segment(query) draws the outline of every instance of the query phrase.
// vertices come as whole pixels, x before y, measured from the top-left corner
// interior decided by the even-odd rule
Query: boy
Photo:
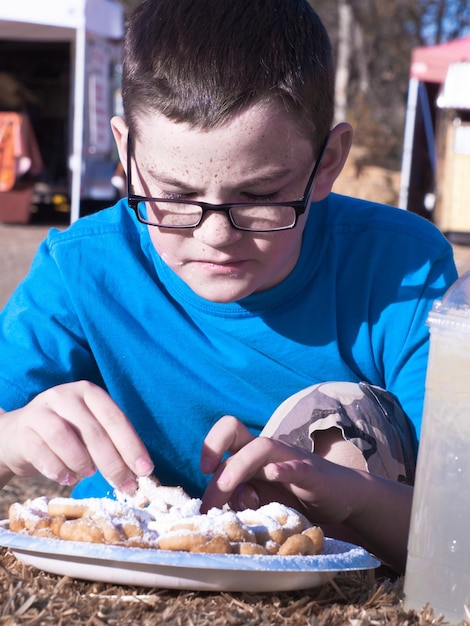
[[[80,220],[64,233],[52,232],[39,250],[30,273],[2,312],[0,340],[0,405],[6,412],[1,418],[0,478],[38,472],[63,484],[76,484],[76,497],[108,495],[114,486],[132,492],[136,477],[154,471],[164,484],[182,485],[193,497],[204,494],[204,509],[230,501],[235,506],[250,506],[276,498],[294,505],[334,535],[353,537],[397,569],[403,569],[411,501],[415,442],[422,407],[428,335],[425,323],[429,307],[457,277],[450,246],[434,227],[415,215],[331,194],[331,188],[342,169],[352,141],[352,129],[345,123],[332,129],[334,72],[329,41],[321,22],[305,0],[145,0],[131,18],[126,39],[123,84],[125,119],[112,119],[113,133],[128,180],[128,198],[107,211]]]

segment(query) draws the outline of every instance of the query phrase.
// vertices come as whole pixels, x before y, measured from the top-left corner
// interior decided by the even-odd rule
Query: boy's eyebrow
[[[250,179],[243,180],[238,186],[249,187],[253,187],[260,184],[270,183],[284,177],[294,171],[290,168],[281,168],[274,171],[264,174],[257,175]],[[148,175],[160,183],[163,183],[171,186],[192,188],[193,186],[189,184],[187,180],[181,180],[175,177],[153,170],[155,171],[147,171]]]

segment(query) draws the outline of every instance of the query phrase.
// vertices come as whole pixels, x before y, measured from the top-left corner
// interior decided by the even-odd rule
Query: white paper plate
[[[8,531],[8,520],[0,521],[0,546],[8,547],[21,562],[51,573],[82,579],[124,585],[210,591],[244,591],[257,592],[284,591],[308,588],[322,585],[341,571],[374,569],[381,564],[378,560],[363,549],[352,544],[332,539],[326,537],[324,554],[314,556],[251,556],[202,554],[133,548],[32,537]]]

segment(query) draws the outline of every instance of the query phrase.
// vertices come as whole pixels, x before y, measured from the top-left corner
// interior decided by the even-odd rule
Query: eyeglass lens
[[[234,205],[228,211],[231,222],[237,227],[251,230],[266,231],[294,226],[296,219],[296,212],[293,206],[260,206],[254,205],[248,206],[238,206]],[[166,227],[190,227],[198,225],[203,215],[203,210],[200,206],[183,203],[164,201],[165,200],[151,201],[138,201],[139,218],[149,224]]]

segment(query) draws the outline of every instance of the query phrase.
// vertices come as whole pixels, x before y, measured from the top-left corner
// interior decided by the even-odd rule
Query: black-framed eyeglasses
[[[131,138],[129,134],[127,145],[127,198],[130,209],[134,210],[139,221],[145,224],[161,228],[174,229],[195,228],[199,226],[207,212],[216,211],[225,213],[232,227],[238,230],[257,232],[267,232],[287,230],[296,227],[299,216],[306,212],[316,177],[328,142],[328,136],[324,141],[303,195],[300,200],[284,202],[233,203],[213,204],[201,201],[155,198],[137,195],[132,193],[131,171]]]

